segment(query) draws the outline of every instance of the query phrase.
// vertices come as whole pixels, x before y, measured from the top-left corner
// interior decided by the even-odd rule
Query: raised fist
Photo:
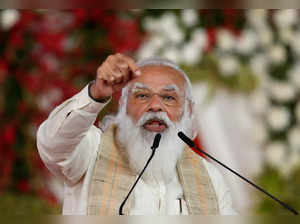
[[[90,93],[93,98],[97,99],[101,99],[106,98],[110,96],[114,93],[121,90],[129,81],[136,77],[140,75],[141,72],[133,59],[127,56],[118,53],[113,55],[108,56],[106,59],[97,70],[97,76],[95,82],[91,85],[90,89]]]

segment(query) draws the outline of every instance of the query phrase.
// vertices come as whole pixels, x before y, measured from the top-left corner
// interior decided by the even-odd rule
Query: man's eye
[[[167,101],[175,101],[176,100],[175,97],[174,97],[170,95],[163,95],[162,98]]]
[[[150,96],[147,94],[139,93],[141,94],[137,94],[136,97],[136,98],[141,99],[146,99]]]

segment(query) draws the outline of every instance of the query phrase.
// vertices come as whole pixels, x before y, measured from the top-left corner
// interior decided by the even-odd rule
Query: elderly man
[[[117,215],[119,207],[140,172],[143,168],[151,152],[150,148],[157,133],[162,135],[160,145],[153,159],[133,192],[124,208],[124,213],[129,215],[142,214],[148,215],[223,214],[236,214],[233,208],[230,193],[224,182],[220,173],[212,164],[196,154],[183,143],[177,136],[178,131],[182,131],[192,139],[195,135],[193,124],[194,104],[191,92],[191,84],[185,73],[175,64],[167,60],[159,59],[147,59],[137,63],[130,57],[120,54],[116,54],[108,57],[98,69],[96,79],[87,86],[80,92],[57,107],[40,126],[37,135],[37,146],[42,159],[50,171],[63,180],[65,184],[63,214],[113,215]],[[111,98],[112,94],[122,90],[118,113],[104,131],[93,125],[98,114]]]

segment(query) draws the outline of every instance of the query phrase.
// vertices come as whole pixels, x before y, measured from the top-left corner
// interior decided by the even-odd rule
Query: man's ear
[[[190,115],[189,113],[190,117],[191,117],[193,113],[194,108],[194,104],[190,99],[189,101],[189,109]]]
[[[121,96],[119,99],[119,106],[120,108],[123,104],[123,100]]]

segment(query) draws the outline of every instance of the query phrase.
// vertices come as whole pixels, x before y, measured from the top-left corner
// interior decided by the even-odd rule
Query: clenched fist
[[[140,75],[141,72],[133,59],[127,56],[118,53],[113,55],[108,56],[106,59],[97,70],[97,76],[95,82],[91,85],[90,89],[90,93],[93,98],[97,99],[101,99],[109,97],[114,93],[121,90],[129,81],[136,77]]]

